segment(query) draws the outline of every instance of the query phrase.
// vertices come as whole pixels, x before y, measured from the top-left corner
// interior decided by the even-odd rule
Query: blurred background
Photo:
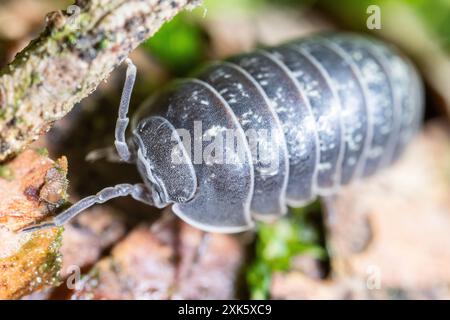
[[[450,146],[448,133],[450,110],[450,0],[279,0],[206,0],[196,10],[179,14],[132,54],[131,58],[138,67],[138,78],[132,99],[132,111],[173,78],[187,76],[202,63],[251,50],[257,46],[272,45],[323,30],[345,30],[370,34],[394,44],[414,61],[424,78],[426,86],[426,122],[424,132],[395,167],[360,185],[343,190],[339,198],[290,211],[289,215],[273,224],[259,224],[255,232],[233,236],[206,235],[177,222],[176,231],[164,232],[166,220],[172,220],[170,213],[163,214],[128,199],[116,200],[83,216],[67,228],[63,239],[63,277],[69,273],[64,268],[70,265],[79,265],[87,279],[81,288],[70,290],[63,285],[57,289],[49,289],[28,298],[221,298],[294,299],[450,298]],[[96,92],[77,106],[35,145],[47,148],[52,158],[67,155],[69,163],[70,194],[72,200],[97,192],[100,188],[121,182],[140,181],[134,167],[105,161],[88,162],[84,159],[90,151],[110,146],[113,141],[115,122],[125,70],[119,68]],[[0,65],[5,65],[43,29],[46,12],[66,9],[73,2],[64,0],[0,0]],[[367,22],[373,12],[367,9],[375,4],[380,10],[380,28],[369,29]],[[175,274],[166,275],[168,284],[157,270],[170,266]],[[184,282],[173,292],[174,276]],[[227,257],[218,256],[217,248],[227,248]],[[117,283],[128,283],[127,289],[117,289]],[[111,262],[122,267],[111,273]],[[155,224],[163,229],[155,238]]]

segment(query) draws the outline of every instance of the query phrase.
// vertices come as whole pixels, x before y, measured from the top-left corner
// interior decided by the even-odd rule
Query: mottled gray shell
[[[255,219],[272,219],[286,213],[286,205],[302,206],[320,196],[335,194],[342,185],[371,174],[392,163],[398,158],[421,124],[424,104],[422,83],[414,67],[394,49],[373,39],[351,34],[331,33],[323,34],[233,57],[226,61],[207,65],[196,73],[193,78],[176,82],[142,106],[135,121],[135,138],[143,160],[148,162],[148,168],[140,168],[144,181],[161,195],[161,202],[174,203],[172,211],[188,222],[206,231],[237,232],[251,228]],[[201,122],[201,136],[218,137],[230,129],[235,131],[235,140],[244,146],[239,163],[220,163],[208,158],[195,159],[178,134],[173,141],[168,138],[178,128],[193,134],[195,123]],[[273,142],[265,146],[272,158],[270,168],[259,159],[258,148],[253,148],[248,134],[249,130],[268,130]],[[168,156],[175,145],[179,147],[183,164],[173,164]],[[219,145],[224,155],[234,154],[231,145]],[[208,142],[202,140],[199,147],[208,149]]]

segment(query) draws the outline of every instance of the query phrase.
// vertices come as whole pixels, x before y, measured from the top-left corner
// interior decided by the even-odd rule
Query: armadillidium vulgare
[[[122,160],[136,164],[144,183],[135,185],[123,184],[104,189],[96,195],[81,200],[49,222],[25,229],[32,230],[63,224],[88,207],[116,197],[129,195],[156,207],[171,205],[174,212],[189,223],[206,231],[237,232],[250,229],[258,219],[271,219],[286,213],[287,205],[301,206],[320,196],[327,196],[338,192],[339,187],[359,178],[369,176],[392,163],[397,159],[420,126],[423,115],[423,90],[421,81],[413,65],[393,49],[373,39],[351,34],[329,33],[298,40],[280,46],[261,49],[251,53],[234,56],[223,62],[212,63],[202,68],[191,78],[177,81],[142,106],[133,121],[133,133],[131,139],[124,138],[128,124],[127,111],[136,71],[130,60],[116,128],[116,149]]]

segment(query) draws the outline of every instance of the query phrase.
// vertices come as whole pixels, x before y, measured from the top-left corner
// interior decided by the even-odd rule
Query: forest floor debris
[[[164,216],[151,226],[144,224],[137,227],[122,241],[112,249],[111,255],[99,261],[83,279],[73,294],[71,299],[231,299],[236,297],[236,283],[239,276],[244,257],[243,247],[235,237],[229,235],[207,234],[188,225],[173,216]],[[173,215],[169,211],[165,214]]]
[[[342,299],[346,298],[363,299],[446,299],[450,297],[450,133],[447,123],[435,121],[427,124],[423,131],[411,144],[406,153],[397,164],[369,180],[344,188],[339,196],[329,201],[326,219],[326,236],[332,270],[329,278],[322,280],[313,279],[296,272],[275,275],[272,285],[272,297],[280,299],[321,299]]]
[[[0,179],[0,298],[18,298],[48,285],[54,285],[58,281],[61,262],[59,250],[61,243],[61,228],[38,231],[30,234],[22,234],[15,232],[24,227],[38,222],[44,219],[59,206],[65,203],[67,182],[66,180],[67,166],[66,158],[62,158],[56,162],[49,159],[41,152],[34,150],[26,150],[8,164],[7,170],[3,167],[4,173]]]

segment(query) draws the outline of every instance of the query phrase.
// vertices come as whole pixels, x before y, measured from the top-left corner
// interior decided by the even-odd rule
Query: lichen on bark
[[[137,46],[156,32],[164,22],[170,19],[184,8],[193,8],[200,1],[194,0],[80,0],[75,3],[81,10],[76,19],[71,19],[68,13],[59,11],[47,15],[47,26],[44,32],[26,48],[18,54],[12,63],[0,72],[0,162],[20,151],[41,134],[47,131],[53,122],[63,117],[76,103],[93,92],[96,88],[128,55]]]

